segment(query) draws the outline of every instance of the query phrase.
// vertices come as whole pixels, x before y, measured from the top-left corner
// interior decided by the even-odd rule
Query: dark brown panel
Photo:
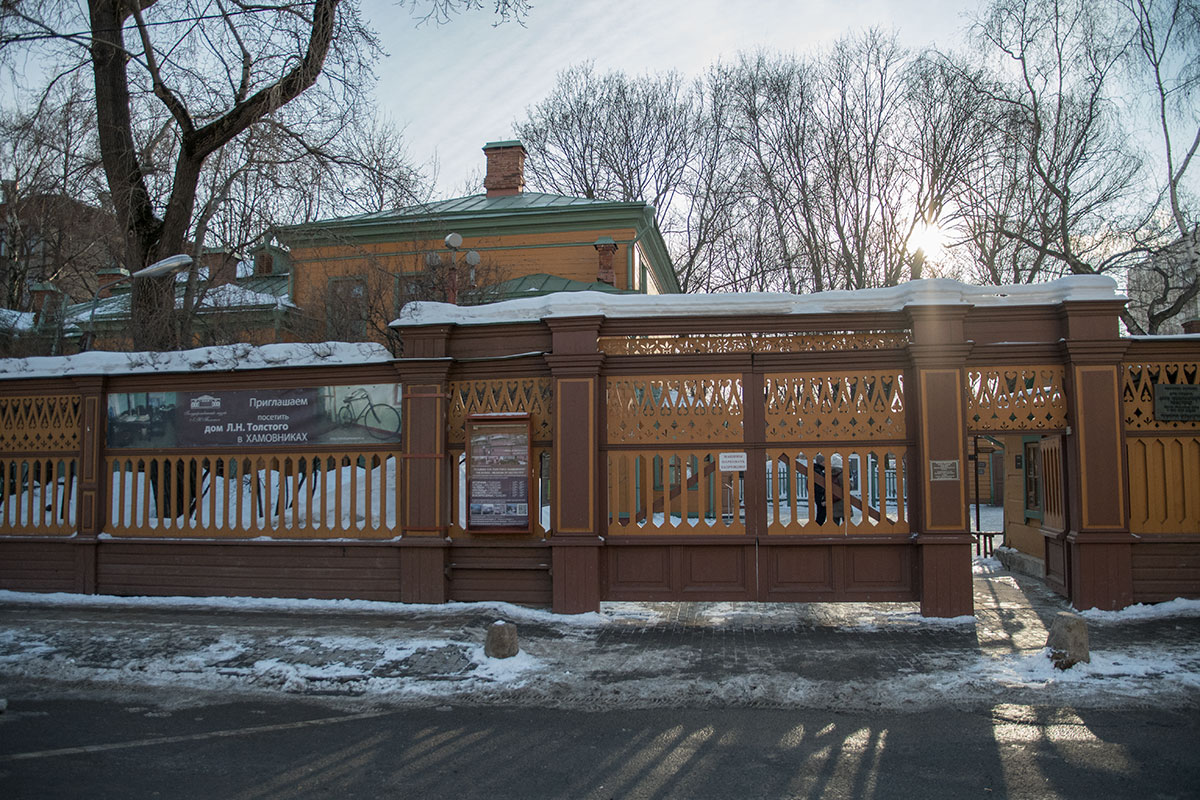
[[[1103,610],[1118,610],[1132,603],[1131,543],[1098,543],[1091,541],[1084,535],[1079,535],[1070,546],[1070,598],[1073,605],[1080,610],[1095,608]]]
[[[596,544],[560,544],[553,548],[553,590],[552,609],[558,613],[581,613],[598,611],[601,597],[600,582],[600,549],[598,539]]]
[[[1077,403],[1080,410],[1078,428],[1082,475],[1080,480],[1082,495],[1082,530],[1101,529],[1122,529],[1126,527],[1124,473],[1124,448],[1121,439],[1123,415],[1116,368],[1106,367],[1076,367]]]
[[[836,591],[834,556],[835,548],[831,546],[764,546],[759,549],[761,600],[769,601],[833,599]]]
[[[859,547],[850,546],[843,548],[847,570],[847,591],[879,589],[912,590],[912,574],[910,554],[912,548],[904,547],[881,546]]]
[[[608,594],[605,599],[619,599],[612,593],[616,592],[625,595],[630,591],[641,591],[655,594],[671,592],[671,564],[670,547],[627,547],[611,546],[606,548],[608,572]]]
[[[1055,538],[1047,538],[1045,542],[1044,561],[1046,572],[1046,581],[1055,591],[1064,596],[1068,594],[1068,582],[1067,568],[1068,563],[1066,545],[1065,541]]]
[[[151,544],[104,542],[97,547],[97,592],[105,594],[138,595],[236,596],[400,600],[400,569],[398,548],[344,545],[294,546],[163,543]]]
[[[1181,597],[1200,598],[1200,543],[1162,544],[1137,543],[1132,548],[1133,602],[1159,602]]]
[[[594,403],[595,381],[589,378],[565,378],[557,381],[555,390],[557,409],[555,430],[559,440],[554,453],[557,488],[554,495],[558,503],[556,533],[595,533],[595,450],[597,433],[595,427]]]
[[[955,617],[973,614],[973,583],[971,567],[971,536],[965,535],[946,541],[952,537],[930,536],[918,540],[920,564],[920,583],[918,589],[922,615],[937,617]]]
[[[921,382],[922,428],[921,433],[924,456],[917,475],[910,475],[911,486],[925,486],[924,521],[922,531],[956,532],[967,529],[965,479],[966,471],[964,430],[962,409],[963,397],[961,374],[959,370],[921,370]],[[931,480],[931,461],[956,462],[958,467],[959,480]]]
[[[678,565],[678,587],[681,597],[697,599],[754,600],[756,595],[753,549],[743,546],[681,546],[673,548]]]
[[[20,542],[6,541],[0,543],[0,589],[33,592],[76,592],[76,545],[69,542]]]
[[[552,603],[552,586],[550,574],[552,555],[549,547],[510,547],[456,546],[449,550],[447,557],[447,591],[449,600],[468,602],[492,600],[547,607]]]

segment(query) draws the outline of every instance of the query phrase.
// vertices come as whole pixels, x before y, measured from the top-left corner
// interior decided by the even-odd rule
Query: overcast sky
[[[592,60],[601,72],[620,68],[632,74],[676,70],[689,77],[700,75],[713,61],[734,59],[738,52],[761,48],[802,54],[827,45],[845,33],[873,26],[897,30],[904,43],[919,48],[933,43],[948,49],[957,46],[967,13],[976,9],[976,0],[536,0],[524,27],[511,23],[497,27],[490,11],[473,12],[441,26],[431,23],[418,27],[407,9],[398,8],[393,0],[364,0],[364,9],[389,55],[378,66],[380,107],[405,128],[412,159],[424,163],[436,155],[441,165],[436,195],[443,198],[466,191],[466,181],[483,167],[482,144],[513,137],[513,122],[551,90],[558,72],[576,63]]]

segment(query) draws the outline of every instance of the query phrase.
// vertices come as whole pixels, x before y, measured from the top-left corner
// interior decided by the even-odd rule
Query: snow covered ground
[[[1200,705],[1200,601],[1181,600],[1117,612],[1084,612],[1093,638],[1092,661],[1065,672],[1054,669],[1044,649],[1046,619],[1055,611],[989,559],[976,562],[977,616],[945,620],[923,619],[913,604],[611,603],[592,615],[566,616],[500,603],[423,606],[355,601],[99,597],[0,593],[0,696],[16,682],[66,687],[97,686],[119,694],[161,689],[185,705],[208,693],[262,695],[285,693],[327,698],[336,703],[392,705],[454,702],[588,708],[671,706],[750,706],[920,710],[1014,703],[1100,707],[1161,703],[1189,707]],[[519,625],[522,652],[510,660],[490,659],[482,652],[486,628],[499,618]]]

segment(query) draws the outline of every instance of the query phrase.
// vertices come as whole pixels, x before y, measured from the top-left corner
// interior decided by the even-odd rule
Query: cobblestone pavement
[[[0,697],[12,681],[57,687],[100,685],[130,691],[288,693],[380,703],[505,703],[592,708],[671,706],[745,706],[924,709],[933,706],[965,707],[1003,702],[1089,704],[1108,708],[1134,702],[1200,706],[1200,616],[1088,622],[1094,664],[1061,676],[1049,670],[1042,652],[1051,620],[1068,605],[1039,581],[989,567],[975,577],[975,617],[946,621],[922,619],[916,604],[612,603],[581,620],[501,606],[399,607],[387,604],[352,611],[152,605],[0,603]],[[499,616],[509,616],[519,627],[521,655],[507,661],[486,658],[481,651],[486,629]]]

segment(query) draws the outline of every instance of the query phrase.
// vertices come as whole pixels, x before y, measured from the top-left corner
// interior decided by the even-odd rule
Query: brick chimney
[[[36,315],[41,316],[50,298],[57,298],[61,293],[53,284],[47,281],[40,281],[32,284],[29,289],[32,310]]]
[[[209,288],[221,285],[236,282],[236,269],[239,259],[237,255],[231,252],[225,251],[210,250],[205,252],[201,258],[201,265],[207,272]],[[199,274],[202,278],[206,274],[202,270]]]
[[[1182,326],[1184,333],[1191,334],[1200,334],[1200,318],[1194,318],[1196,319],[1191,319],[1182,323]]]
[[[100,299],[110,297],[123,286],[128,290],[129,282],[117,283],[130,276],[128,270],[116,266],[98,270],[96,274],[98,285],[96,297]]]
[[[517,140],[486,143],[483,148],[487,161],[484,185],[487,197],[515,195],[522,193],[525,185],[524,164],[527,153],[522,144]]]
[[[593,244],[598,253],[597,281],[615,286],[616,280],[614,265],[614,255],[618,247],[610,236],[602,236]]]

